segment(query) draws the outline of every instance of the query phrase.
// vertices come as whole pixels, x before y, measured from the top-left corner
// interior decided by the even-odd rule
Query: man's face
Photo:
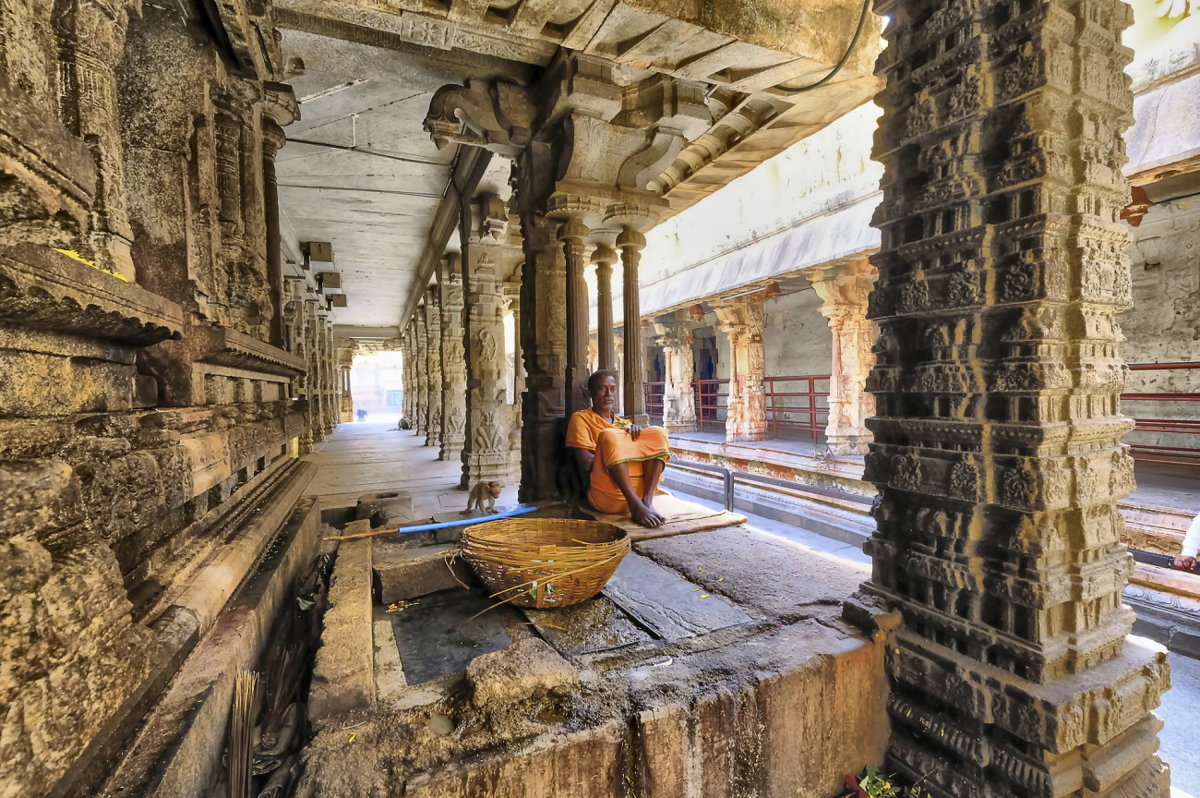
[[[599,410],[607,410],[611,411],[616,405],[617,389],[616,379],[611,376],[605,376],[599,382],[596,388],[591,395],[593,408]]]

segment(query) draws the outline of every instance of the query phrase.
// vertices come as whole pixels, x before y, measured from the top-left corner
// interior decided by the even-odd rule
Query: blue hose
[[[398,528],[395,532],[399,534],[405,534],[439,529],[448,527],[473,525],[483,522],[505,518],[530,513],[538,508],[534,506],[519,505],[515,508],[500,513],[474,518],[425,524],[408,527]]]

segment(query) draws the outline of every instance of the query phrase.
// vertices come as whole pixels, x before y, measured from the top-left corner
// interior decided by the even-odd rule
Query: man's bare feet
[[[648,528],[655,528],[660,526],[664,523],[665,519],[661,516],[648,505],[642,504],[643,505],[630,507],[632,519],[637,523]]]

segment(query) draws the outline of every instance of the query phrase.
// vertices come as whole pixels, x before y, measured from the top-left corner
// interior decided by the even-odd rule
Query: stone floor
[[[309,494],[319,496],[324,509],[353,505],[361,494],[398,489],[409,493],[413,496],[415,517],[428,517],[466,508],[467,493],[457,488],[462,466],[460,460],[438,461],[439,448],[424,446],[425,437],[408,430],[399,430],[393,420],[379,420],[368,417],[366,421],[343,423],[307,457],[319,465],[318,473],[309,487]],[[516,504],[517,485],[506,485],[497,503],[497,507]]]
[[[486,794],[495,798],[606,797],[624,790],[654,796],[683,795],[689,784],[704,784],[708,795],[734,798],[776,784],[796,784],[798,798],[829,798],[845,774],[881,758],[885,738],[882,640],[867,639],[840,619],[842,602],[865,576],[864,566],[740,525],[636,542],[600,596],[575,606],[540,611],[504,606],[477,614],[491,603],[481,586],[463,590],[448,577],[442,543],[422,545],[418,537],[389,536],[344,541],[339,548],[309,705],[317,733],[306,754],[309,763],[299,795],[400,794],[431,798]],[[351,505],[360,492],[399,489],[413,494],[415,516],[452,514],[466,495],[456,490],[457,463],[443,463],[412,434],[369,423],[342,425],[310,458],[321,469],[310,490],[333,507]],[[378,583],[381,601],[371,601],[371,581]]]
[[[1193,798],[1193,794],[1200,796],[1200,712],[1200,660],[1170,652],[1169,657],[1172,669],[1172,688],[1164,695],[1162,704],[1157,712],[1166,724],[1160,735],[1160,755],[1172,768],[1172,798]],[[746,512],[748,519],[747,527],[776,536],[829,557],[860,567],[864,578],[869,575],[870,558],[858,547],[787,524]],[[678,496],[694,502],[719,506],[703,498],[677,492]]]
[[[466,493],[457,489],[459,462],[438,462],[436,448],[422,446],[424,437],[396,429],[391,422],[370,420],[343,425],[310,456],[319,469],[308,491],[320,497],[324,508],[351,505],[361,493],[395,489],[410,491],[414,500],[414,515],[428,517],[464,507]],[[1200,720],[1200,661],[1172,653],[1173,684],[1158,712],[1167,724],[1160,736],[1163,756],[1173,769],[1173,798],[1189,798],[1200,793]],[[699,547],[683,556],[673,552],[670,541],[638,544],[658,548],[639,552],[648,558],[632,560],[615,583],[613,595],[618,604],[637,602],[636,587],[648,578],[635,570],[648,567],[673,569],[683,576],[682,590],[717,588],[712,593],[724,592],[736,612],[740,589],[761,606],[768,588],[747,578],[740,587],[732,590],[729,584],[714,584],[721,576],[705,573],[701,561],[718,562],[706,548],[714,546],[721,552],[722,572],[753,573],[752,563],[735,563],[736,547],[725,545],[720,539],[702,540],[702,532],[689,547]],[[808,552],[814,562],[832,568],[839,591],[848,593],[854,580],[868,577],[869,559],[858,546],[747,512],[749,520],[743,530],[788,542],[790,551]],[[1200,507],[1200,489],[1192,493],[1192,475],[1175,473],[1166,468],[1138,472],[1147,498],[1162,506]],[[515,486],[506,486],[498,506],[515,504]],[[677,493],[680,498],[716,507],[714,503],[695,496]],[[803,442],[772,441],[771,446],[803,448]],[[555,624],[549,624],[542,633],[553,638]],[[800,581],[812,581],[799,570],[792,574]],[[788,591],[780,591],[779,601],[791,601]],[[559,640],[566,652],[573,643]],[[670,617],[658,620],[668,625]]]

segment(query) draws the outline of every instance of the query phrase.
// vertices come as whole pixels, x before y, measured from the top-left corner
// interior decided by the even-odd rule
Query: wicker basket
[[[608,523],[566,519],[512,518],[467,527],[461,536],[459,552],[500,602],[535,608],[563,607],[581,602],[595,596],[606,585],[630,547],[628,533]]]

